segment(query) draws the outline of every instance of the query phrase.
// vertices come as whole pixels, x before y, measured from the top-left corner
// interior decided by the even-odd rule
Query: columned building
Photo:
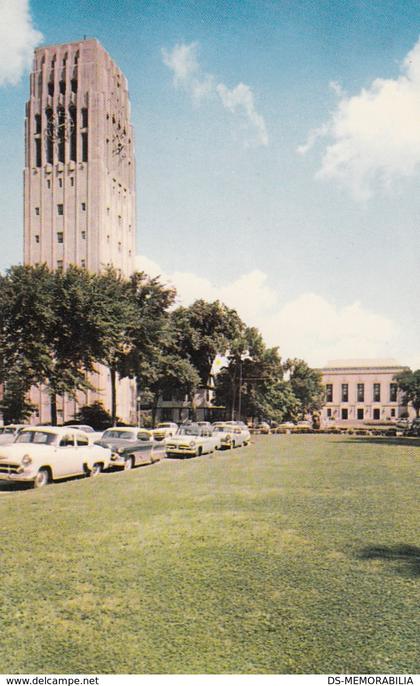
[[[397,386],[396,376],[409,368],[400,364],[394,359],[351,359],[349,360],[332,360],[321,370],[323,383],[325,388],[325,404],[322,410],[321,418],[324,425],[333,424],[344,426],[368,423],[396,422],[403,412],[414,412],[402,404],[402,395]]]
[[[96,39],[90,39],[71,43],[36,48],[30,83],[30,96],[26,106],[25,133],[24,206],[24,264],[46,263],[52,269],[65,268],[72,264],[97,272],[111,264],[127,276],[133,271],[135,251],[135,171],[134,136],[130,118],[130,107],[126,77]],[[79,405],[101,400],[108,409],[110,404],[108,371],[101,367],[91,380],[96,390],[81,394]],[[119,386],[119,403],[117,414],[127,421],[135,415],[135,385],[124,379]],[[49,400],[45,393],[38,390],[32,394],[32,401],[39,406],[38,421],[49,421]],[[73,416],[77,406],[72,400],[66,400],[60,409],[60,418],[64,421]]]

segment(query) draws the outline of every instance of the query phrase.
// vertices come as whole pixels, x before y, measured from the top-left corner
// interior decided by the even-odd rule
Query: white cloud
[[[343,358],[395,357],[403,363],[414,364],[415,360],[406,358],[407,340],[406,332],[401,331],[396,323],[384,316],[368,310],[358,301],[339,307],[316,293],[303,293],[287,303],[268,283],[267,275],[259,270],[254,270],[218,287],[208,279],[189,272],[176,272],[165,275],[156,263],[139,257],[139,264],[146,271],[149,263],[154,271],[152,275],[161,274],[163,280],[172,284],[177,288],[179,304],[187,305],[200,298],[212,301],[218,299],[236,310],[248,326],[258,326],[268,346],[279,346],[282,357],[301,357],[314,366],[323,366],[328,359]]]
[[[0,86],[7,84],[17,84],[26,69],[30,67],[33,55],[33,51],[43,38],[42,34],[33,27],[28,0],[0,0]]]
[[[162,49],[162,56],[164,64],[173,72],[173,83],[176,88],[181,88],[190,94],[195,104],[199,103],[211,97],[218,96],[223,107],[235,115],[240,115],[247,128],[253,134],[245,142],[246,146],[255,145],[267,146],[269,141],[267,129],[263,116],[258,113],[255,106],[254,94],[250,86],[243,83],[238,84],[230,90],[224,83],[216,83],[214,75],[203,72],[198,60],[199,45],[196,41],[190,44],[178,43],[169,53],[166,49]]]
[[[331,84],[340,99],[328,122],[310,133],[306,144],[299,147],[298,152],[305,154],[313,145],[316,138],[328,136],[329,140],[323,154],[320,168],[317,174],[318,178],[337,180],[349,188],[357,198],[367,198],[378,188],[387,189],[396,180],[416,174],[420,166],[420,39],[403,61],[400,76],[394,79],[375,79],[370,86],[354,96],[347,96],[337,84]]]
[[[268,146],[268,135],[265,120],[255,109],[254,96],[251,88],[245,84],[240,83],[234,88],[230,90],[223,84],[219,83],[216,88],[224,107],[234,113],[241,110],[255,129],[256,135],[256,141],[261,145]]]

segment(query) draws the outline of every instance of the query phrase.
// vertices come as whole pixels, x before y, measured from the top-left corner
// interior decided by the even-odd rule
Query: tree
[[[403,392],[403,402],[405,406],[411,403],[416,413],[416,417],[419,417],[420,411],[420,369],[415,371],[407,370],[396,376],[396,381],[400,390]]]
[[[299,404],[299,413],[302,419],[309,413],[313,414],[322,408],[325,400],[325,395],[322,383],[322,374],[317,370],[310,368],[304,360],[298,359],[287,359],[284,368],[290,374],[289,378],[291,389]]]
[[[247,327],[242,336],[235,340],[227,357],[229,365],[216,376],[216,403],[225,405],[226,411],[226,416],[233,420],[236,416],[240,419],[248,417],[267,419],[273,421],[280,422],[294,417],[296,413],[297,403],[289,384],[283,380],[283,368],[277,348],[267,348],[259,331],[253,327]]]
[[[197,370],[201,386],[207,388],[213,363],[217,354],[226,354],[235,340],[241,335],[244,325],[236,311],[228,308],[218,301],[210,303],[198,299],[190,307],[179,307],[171,313],[171,324],[174,335],[174,345],[179,357],[185,359]],[[193,417],[195,417],[194,392],[190,389],[189,396]]]
[[[104,430],[112,424],[112,416],[108,413],[100,402],[96,401],[90,405],[82,406],[77,413],[74,421],[80,424],[83,424],[91,426],[98,431]]]

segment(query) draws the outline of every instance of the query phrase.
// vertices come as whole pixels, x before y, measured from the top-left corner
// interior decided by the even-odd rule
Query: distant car
[[[111,451],[93,444],[86,433],[65,427],[43,427],[24,427],[16,438],[14,443],[8,446],[0,446],[0,478],[16,482],[32,482],[34,488],[40,488],[52,481],[78,475],[88,475],[95,476],[110,465]]]
[[[110,466],[117,467],[121,467],[126,470],[142,464],[152,464],[160,459],[159,453],[154,450],[155,443],[152,432],[138,427],[113,427],[105,431],[99,440],[95,441],[96,445],[102,446],[110,449],[112,453]]]
[[[170,458],[179,456],[186,457],[200,456],[203,454],[213,452],[218,444],[218,440],[212,435],[212,427],[209,428],[200,426],[196,423],[190,423],[181,426],[176,435],[167,439],[166,444],[166,456]]]
[[[158,424],[156,428],[152,432],[155,440],[162,441],[167,438],[175,435],[178,430],[178,425],[173,422],[163,422]]]
[[[420,436],[420,418],[416,418],[412,420],[410,425],[407,431],[407,434],[413,436]]]
[[[27,425],[19,424],[9,424],[0,428],[0,445],[7,445],[13,443],[16,437],[20,432]]]
[[[213,427],[213,437],[215,437],[217,441],[216,449],[229,449],[248,445],[250,438],[250,433],[247,427],[243,427],[237,424],[232,424],[226,423]]]
[[[270,425],[266,422],[262,422],[258,423],[256,428],[259,433],[264,434],[270,434]]]
[[[396,423],[396,428],[405,431],[409,429],[411,424],[411,420],[408,418],[399,418]]]

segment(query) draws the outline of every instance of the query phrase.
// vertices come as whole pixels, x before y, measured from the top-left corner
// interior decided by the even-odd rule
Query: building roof
[[[332,368],[339,369],[350,368],[405,368],[395,358],[375,358],[365,359],[337,359],[328,361],[323,369]]]

